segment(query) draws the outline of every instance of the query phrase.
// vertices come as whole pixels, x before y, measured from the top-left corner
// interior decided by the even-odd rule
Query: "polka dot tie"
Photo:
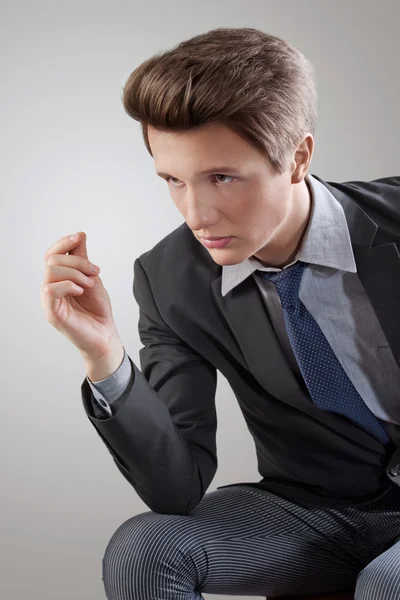
[[[373,435],[383,444],[388,443],[390,439],[383,424],[368,408],[348,377],[335,355],[327,340],[316,322],[298,296],[299,287],[306,263],[299,261],[285,269],[278,272],[257,271],[258,275],[274,283],[281,301],[287,333],[300,369],[314,403],[323,410],[330,411],[343,415]]]

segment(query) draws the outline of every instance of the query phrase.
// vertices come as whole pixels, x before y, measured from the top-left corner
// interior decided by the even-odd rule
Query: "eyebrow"
[[[238,169],[230,166],[217,166],[217,167],[198,172],[197,175],[205,175],[213,173],[220,174],[224,174],[227,172],[233,172],[238,173],[239,171]],[[165,176],[163,177],[172,176],[169,174],[161,171],[157,171],[157,174],[161,177]]]

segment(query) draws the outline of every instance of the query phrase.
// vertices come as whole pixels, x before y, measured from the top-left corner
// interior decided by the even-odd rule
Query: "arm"
[[[142,372],[129,358],[134,375],[125,393],[125,399],[114,416],[104,419],[98,419],[90,415],[92,391],[86,378],[81,387],[82,398],[86,412],[91,422],[111,453],[118,468],[148,507],[155,512],[171,514],[187,514],[201,501],[217,470],[215,393],[217,380],[215,367],[194,351],[165,324],[158,311],[144,270],[137,258],[134,267],[134,294],[140,310],[139,323],[139,333],[143,346],[139,353]]]

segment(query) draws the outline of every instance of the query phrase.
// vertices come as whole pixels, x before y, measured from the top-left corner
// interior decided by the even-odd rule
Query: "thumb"
[[[88,259],[86,240],[86,236],[85,232],[79,232],[79,237],[77,241],[77,246],[72,249],[68,254],[82,257],[86,259]]]

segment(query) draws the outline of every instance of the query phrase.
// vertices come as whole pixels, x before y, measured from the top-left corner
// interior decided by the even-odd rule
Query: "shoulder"
[[[338,183],[338,182],[325,181],[317,176],[314,176],[322,183],[327,186],[335,196],[335,189],[343,193],[359,205],[359,206],[378,226],[381,230],[395,235],[400,237],[400,176],[391,176],[368,181],[357,180]]]
[[[374,207],[378,206],[387,207],[391,206],[399,208],[400,204],[400,176],[392,176],[368,181],[356,180],[338,183],[339,182],[325,181],[317,175],[312,175],[323,184],[327,184],[333,188],[338,189],[362,204],[370,205]]]
[[[400,176],[392,176],[368,181],[363,181],[359,180],[343,182],[343,183],[328,182],[332,186],[341,189],[356,198],[367,202],[369,201],[376,204],[383,203],[400,203]]]

